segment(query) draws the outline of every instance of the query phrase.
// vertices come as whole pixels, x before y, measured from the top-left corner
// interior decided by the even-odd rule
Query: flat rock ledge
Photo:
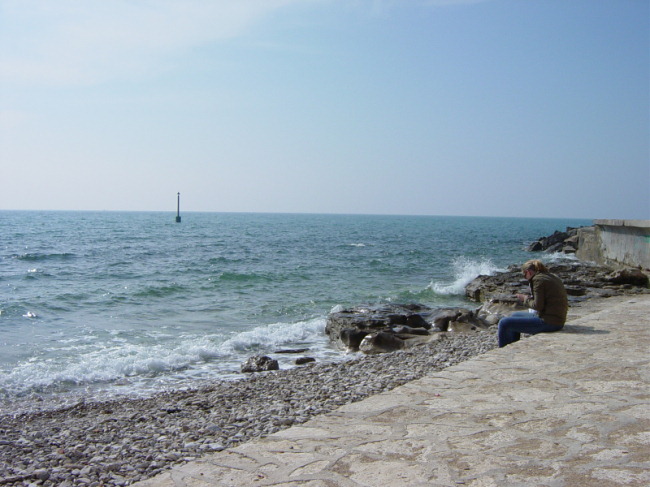
[[[360,351],[366,354],[386,353],[406,349],[441,339],[443,332],[475,332],[487,330],[491,324],[482,318],[472,310],[461,308],[431,308],[421,304],[387,304],[374,306],[360,306],[339,310],[329,314],[325,330],[330,339],[342,348],[355,352]]]
[[[550,272],[558,275],[562,280],[568,293],[570,302],[574,303],[597,297],[609,297],[617,295],[630,295],[648,292],[649,276],[639,269],[633,268],[616,269],[587,262],[576,261],[548,265]],[[528,282],[523,277],[519,266],[514,265],[509,267],[507,271],[488,276],[484,275],[479,276],[469,283],[465,289],[466,296],[471,300],[482,303],[484,307],[495,303],[512,304],[514,297],[517,293],[530,293]]]
[[[352,351],[360,351],[367,354],[385,353],[405,349],[440,339],[441,333],[463,333],[484,331],[498,324],[499,320],[515,311],[528,309],[519,304],[515,296],[519,293],[530,294],[529,283],[522,277],[520,266],[512,266],[506,271],[491,275],[480,275],[466,286],[466,298],[481,304],[476,309],[454,308],[431,308],[418,303],[400,304],[390,304],[371,306],[366,305],[338,310],[329,314],[325,331],[330,339],[342,348]],[[635,294],[648,292],[648,277],[642,270],[631,268],[615,269],[590,263],[576,261],[549,265],[549,270],[562,278],[572,303],[596,297],[608,297],[625,294]]]

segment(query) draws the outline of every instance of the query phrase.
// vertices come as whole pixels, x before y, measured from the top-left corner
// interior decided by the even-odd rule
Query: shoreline
[[[224,449],[305,422],[314,416],[332,411],[342,405],[357,401],[417,379],[432,371],[443,369],[496,347],[496,337],[493,331],[462,335],[449,335],[436,342],[396,353],[366,356],[340,363],[309,365],[305,367],[254,374],[238,381],[216,383],[210,387],[195,390],[164,393],[150,398],[98,403],[82,403],[63,409],[1,417],[0,466],[0,485],[23,485],[23,480],[41,479],[41,485],[124,485],[154,476],[174,464],[194,460],[207,453]]]
[[[376,355],[364,355],[345,362],[312,364],[302,367],[255,374],[236,381],[218,381],[208,387],[192,390],[167,392],[148,398],[77,404],[66,408],[14,415],[0,415],[0,485],[16,486],[31,482],[42,486],[103,485],[124,485],[149,478],[176,464],[195,460],[204,454],[225,449],[306,421],[313,417],[393,388],[484,353],[496,347],[496,329],[468,334],[446,334],[438,341],[398,352]],[[567,325],[577,318],[607,307],[609,297],[596,297],[571,303]],[[633,299],[635,294],[621,293],[619,297]]]

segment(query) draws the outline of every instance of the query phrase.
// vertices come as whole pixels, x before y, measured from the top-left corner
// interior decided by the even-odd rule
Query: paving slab
[[[340,408],[305,423],[174,468],[151,479],[134,484],[139,487],[274,486],[334,487],[451,486],[483,487],[522,486],[575,487],[650,486],[650,295],[620,296],[598,301],[587,310],[572,310],[563,332],[537,335],[432,374],[392,390]]]

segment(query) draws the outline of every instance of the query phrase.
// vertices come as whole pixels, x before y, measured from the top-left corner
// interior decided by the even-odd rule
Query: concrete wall
[[[579,259],[617,267],[628,266],[641,268],[645,270],[650,270],[650,220],[594,220],[594,226],[580,229],[578,233],[578,250],[576,254]]]

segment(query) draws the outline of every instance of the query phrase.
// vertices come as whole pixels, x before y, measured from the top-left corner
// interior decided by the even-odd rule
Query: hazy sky
[[[358,213],[650,219],[650,2],[643,0],[203,0],[0,0],[0,209],[139,210],[175,210],[179,190],[183,211]]]

